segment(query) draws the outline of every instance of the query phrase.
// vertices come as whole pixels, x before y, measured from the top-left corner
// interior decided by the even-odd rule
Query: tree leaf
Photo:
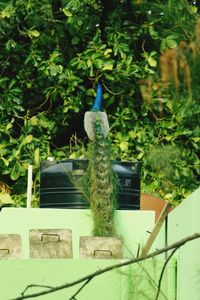
[[[6,158],[2,157],[1,158],[3,161],[5,165],[5,166],[9,166],[9,162]]]
[[[137,159],[139,160],[145,155],[143,154],[145,153],[141,152],[137,155]]]
[[[33,139],[33,135],[31,134],[29,135],[27,135],[23,140],[23,144],[26,144],[31,143],[32,139]]]
[[[9,11],[5,9],[6,10],[1,11],[0,14],[1,18],[4,18],[2,19],[6,18],[10,18],[11,16]]]
[[[113,63],[111,62],[107,62],[103,64],[103,69],[104,71],[107,70],[111,70],[109,71],[113,70]]]
[[[11,194],[5,193],[0,193],[0,206],[7,204],[14,204],[14,203],[10,195]]]
[[[20,166],[19,162],[16,162],[13,167],[11,171],[11,172],[10,176],[12,180],[17,180],[19,178],[20,174]]]
[[[177,46],[177,42],[174,40],[170,39],[166,39],[166,43],[167,47],[172,48],[178,47]]]
[[[109,57],[110,55],[111,52],[112,54],[112,50],[113,49],[109,48],[104,51],[104,55],[105,57]]]
[[[40,36],[40,32],[37,30],[28,30],[27,33],[30,38],[35,37],[39,37]]]
[[[150,66],[152,67],[156,67],[157,65],[157,61],[151,56],[149,56],[147,60]]]
[[[128,149],[129,143],[125,141],[122,141],[119,145],[120,149],[123,151],[127,151]]]
[[[62,9],[64,14],[68,17],[72,17],[73,15],[68,9],[64,8]]]
[[[40,149],[38,148],[37,147],[34,153],[34,159],[36,166],[39,166],[40,164]]]
[[[134,131],[132,130],[128,132],[129,136],[134,139],[137,137],[137,133]]]

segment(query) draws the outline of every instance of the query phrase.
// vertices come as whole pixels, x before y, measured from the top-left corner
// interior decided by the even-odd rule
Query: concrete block
[[[0,259],[18,259],[22,258],[22,247],[21,238],[19,234],[0,234]]]
[[[86,237],[82,236],[81,238],[80,236],[80,249],[79,247],[80,253],[80,258],[85,258],[104,259],[121,259],[123,256],[123,245],[122,240],[116,237]]]
[[[29,246],[30,258],[41,259],[59,259],[64,258],[69,259],[73,257],[72,250],[72,233],[70,229],[33,229],[29,231]]]

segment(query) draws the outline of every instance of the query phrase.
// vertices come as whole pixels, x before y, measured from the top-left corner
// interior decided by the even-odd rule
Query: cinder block
[[[30,258],[39,259],[65,259],[63,258],[69,259],[73,257],[72,248],[72,233],[70,229],[33,229],[29,231],[29,246]]]
[[[0,259],[21,259],[22,257],[22,249],[21,236],[17,234],[0,234]]]
[[[123,244],[122,240],[116,237],[86,237],[82,236],[81,238],[80,236],[80,243],[79,247],[80,253],[80,258],[85,258],[104,259],[121,259],[123,256]]]

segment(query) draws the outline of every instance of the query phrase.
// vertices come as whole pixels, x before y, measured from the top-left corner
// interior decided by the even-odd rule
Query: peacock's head
[[[109,130],[109,125],[106,113],[102,111],[102,107],[103,93],[101,84],[99,83],[97,88],[97,92],[95,100],[91,110],[86,112],[84,118],[84,127],[87,134],[90,140],[95,140],[95,134],[94,127],[97,120],[97,117],[100,124],[103,134],[104,138],[107,138]]]

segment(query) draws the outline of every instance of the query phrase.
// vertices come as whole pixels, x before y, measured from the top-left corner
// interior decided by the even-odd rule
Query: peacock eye
[[[103,150],[102,149],[98,149],[98,151],[99,155],[103,154]]]

